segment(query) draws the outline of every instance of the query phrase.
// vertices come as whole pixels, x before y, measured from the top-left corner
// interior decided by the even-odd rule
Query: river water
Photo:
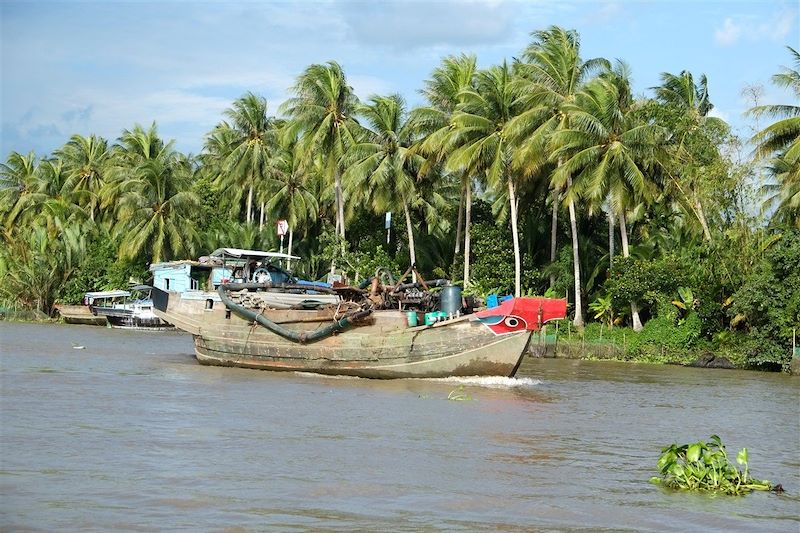
[[[764,373],[562,360],[526,360],[518,378],[380,381],[199,366],[193,359],[191,337],[174,332],[131,332],[97,327],[0,323],[0,530],[84,531],[443,530],[611,530],[798,531],[800,524],[800,378]],[[661,447],[676,441],[698,440],[718,433],[733,454],[744,445],[749,449],[752,474],[784,485],[786,494],[754,493],[740,498],[669,492],[649,483]],[[470,397],[463,401],[448,401],[449,394]]]

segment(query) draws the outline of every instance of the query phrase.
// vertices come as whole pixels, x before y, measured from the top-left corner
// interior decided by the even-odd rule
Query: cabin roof
[[[214,265],[193,260],[177,260],[166,262],[154,263],[150,265],[149,270],[154,271],[159,269],[182,265],[187,264],[192,266],[210,268],[216,265]]]
[[[122,297],[126,297],[130,296],[130,292],[122,290],[114,290],[110,291],[87,292],[84,296],[91,298],[107,298]]]
[[[281,253],[233,248],[219,248],[212,253],[210,257],[220,257],[227,256],[246,259],[251,258],[265,258],[263,257],[286,259],[301,259],[299,257]]]

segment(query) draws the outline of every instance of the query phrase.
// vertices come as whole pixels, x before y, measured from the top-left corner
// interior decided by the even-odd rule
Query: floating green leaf
[[[697,442],[680,446],[673,444],[663,449],[657,463],[657,467],[661,475],[650,478],[650,482],[674,489],[720,492],[732,495],[743,495],[755,490],[772,490],[780,493],[784,489],[779,485],[774,486],[768,481],[760,481],[749,477],[748,462],[748,453],[746,447],[739,451],[736,457],[737,463],[744,466],[744,472],[740,471],[728,458],[724,445],[718,436],[712,435],[707,442]]]

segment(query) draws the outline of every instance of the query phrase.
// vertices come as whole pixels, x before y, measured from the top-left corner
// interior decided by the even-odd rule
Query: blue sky
[[[198,153],[205,135],[222,117],[222,111],[247,90],[264,95],[275,113],[296,76],[309,64],[334,60],[340,62],[359,97],[400,92],[411,105],[420,103],[419,88],[443,56],[464,52],[475,53],[481,67],[518,55],[530,39],[530,32],[555,24],[580,31],[583,57],[623,58],[631,67],[636,91],[642,94],[658,82],[661,71],[707,73],[716,115],[729,121],[740,134],[748,136],[752,126],[741,114],[751,105],[740,95],[744,85],[763,85],[762,103],[790,102],[790,94],[770,86],[768,78],[791,60],[785,46],[799,47],[798,2],[742,1],[675,2],[666,0],[602,2],[580,1],[452,1],[178,2],[42,2],[0,1],[1,115],[0,157],[12,151],[46,154],[66,142],[72,133],[97,134],[114,141],[125,128],[156,121],[163,137],[174,140],[181,151]]]

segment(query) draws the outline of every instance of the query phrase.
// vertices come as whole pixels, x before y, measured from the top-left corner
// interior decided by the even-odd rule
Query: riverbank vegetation
[[[352,279],[371,275],[379,265],[400,273],[413,263],[424,276],[452,278],[474,293],[543,294],[568,297],[574,326],[602,327],[607,339],[627,326],[626,342],[655,335],[680,347],[704,342],[712,349],[735,349],[741,367],[776,368],[789,364],[792,329],[800,316],[800,112],[797,102],[771,106],[759,105],[759,90],[751,90],[753,135],[742,140],[714,114],[706,76],[688,71],[661,74],[661,84],[642,95],[632,94],[630,69],[623,61],[584,57],[577,32],[553,27],[532,33],[530,43],[514,60],[480,70],[474,55],[447,56],[421,85],[422,105],[411,109],[400,95],[373,95],[362,101],[356,97],[341,66],[334,62],[308,66],[289,89],[291,96],[273,115],[265,99],[250,92],[233,101],[197,155],[183,154],[159,134],[156,124],[125,129],[116,141],[76,134],[51,154],[11,152],[0,170],[0,280],[0,306],[52,313],[56,302],[78,302],[85,291],[124,287],[130,279],[145,280],[149,263],[198,257],[222,246],[277,250],[276,221],[289,221],[288,250],[305,258],[291,267],[307,278],[322,279],[332,262]],[[789,47],[791,67],[782,67],[772,80],[800,97],[800,55]],[[389,233],[383,227],[386,212],[395,214]]]

